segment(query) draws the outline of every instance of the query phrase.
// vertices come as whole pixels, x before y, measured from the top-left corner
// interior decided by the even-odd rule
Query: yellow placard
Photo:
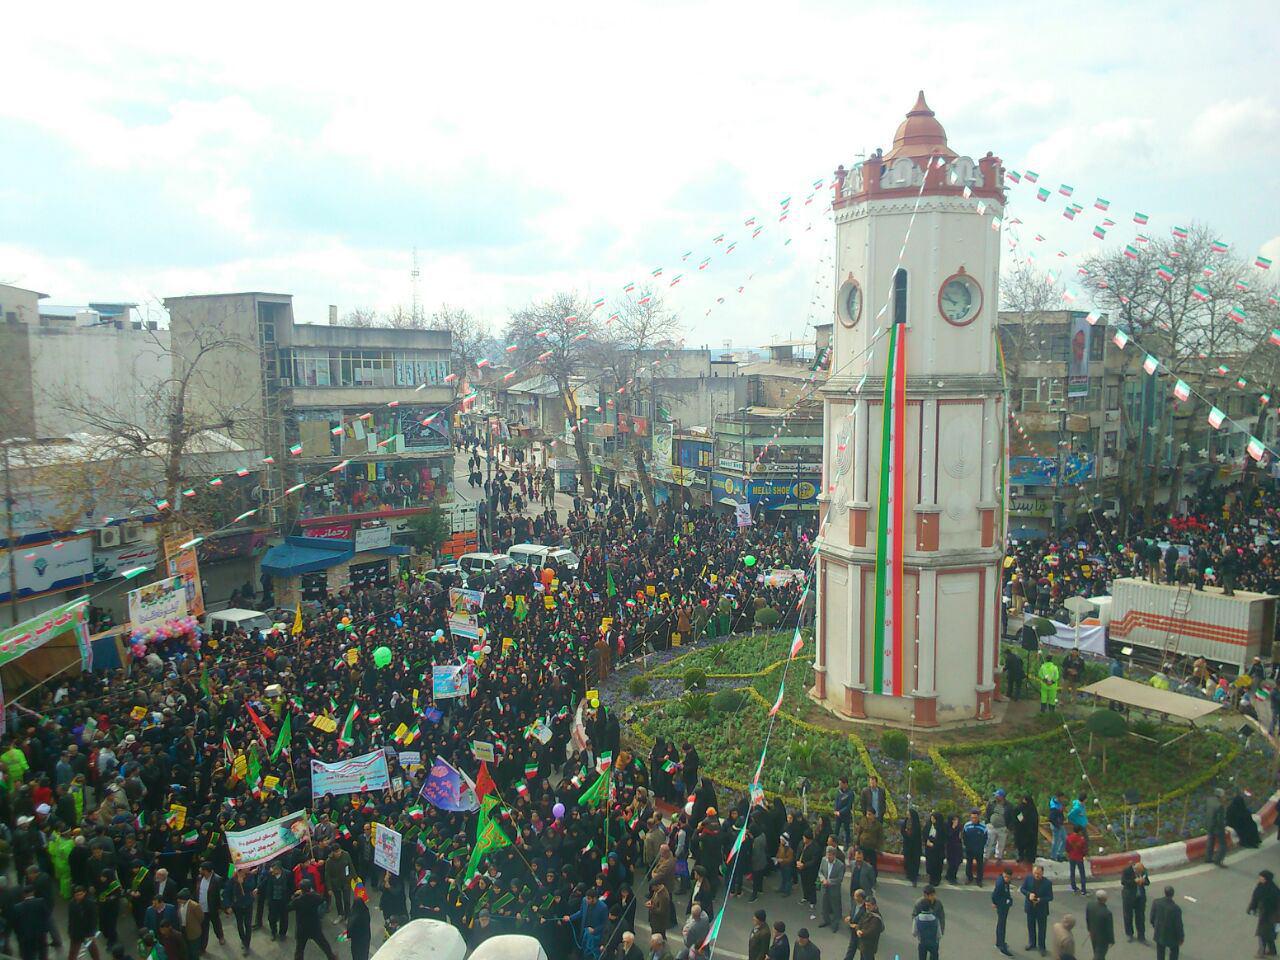
[[[602,617],[600,624],[600,629],[603,631],[607,631],[611,626],[615,619],[611,617]]]
[[[558,589],[560,585],[560,582],[558,578],[552,578],[551,585],[552,589]]]
[[[233,762],[233,774],[237,777],[243,779],[247,776],[247,758],[243,755],[238,755]]]
[[[671,636],[671,647],[682,647],[682,639],[680,633],[673,633]]]
[[[412,706],[415,712],[417,711],[419,695],[419,690],[415,688],[412,691]]]
[[[186,821],[187,807],[183,805],[174,803],[170,806],[169,820],[174,829],[178,830],[182,830]]]
[[[312,721],[312,725],[323,732],[329,733],[334,732],[337,728],[337,721],[330,717],[323,715],[319,715]]]
[[[598,701],[599,698],[597,689],[590,689],[586,691],[586,700],[589,705],[593,701]]]
[[[349,664],[355,666],[358,662],[359,656],[359,652],[357,648],[353,647],[347,650],[346,655],[346,659]]]
[[[544,607],[547,610],[551,610],[555,608],[555,601],[554,597],[548,595],[543,597]]]
[[[515,645],[514,639],[510,637],[504,637],[502,640],[502,651],[504,655]]]
[[[659,599],[663,601],[667,601],[670,596],[668,592],[664,592],[660,595]]]
[[[130,712],[130,717],[135,721],[144,719],[147,714],[147,709],[143,706],[135,706]]]
[[[718,578],[716,574],[712,573],[710,576],[710,582],[713,584],[717,583]]]
[[[656,596],[656,587],[653,585],[646,585],[645,592],[647,596],[652,597]]]
[[[263,788],[266,790],[274,790],[280,783],[279,777],[272,775],[263,778]]]
[[[398,724],[398,725],[393,734],[393,739],[396,741],[400,741],[408,731],[408,726],[402,722]]]

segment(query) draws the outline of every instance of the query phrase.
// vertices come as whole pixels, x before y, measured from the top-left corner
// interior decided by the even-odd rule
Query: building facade
[[[991,717],[1000,628],[999,573],[1003,539],[1001,474],[1007,429],[995,335],[1003,198],[1001,161],[989,153],[977,160],[955,154],[922,94],[897,131],[892,150],[836,172],[836,319],[831,375],[824,387],[824,470],[817,577],[816,699],[841,714],[923,725]]]

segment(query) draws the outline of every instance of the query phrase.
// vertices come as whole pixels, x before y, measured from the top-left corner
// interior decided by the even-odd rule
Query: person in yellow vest
[[[1041,690],[1041,713],[1056,709],[1057,705],[1060,679],[1060,670],[1057,664],[1051,658],[1047,657],[1039,668],[1038,674]]]

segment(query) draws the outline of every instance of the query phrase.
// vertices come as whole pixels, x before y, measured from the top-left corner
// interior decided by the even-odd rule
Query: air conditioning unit
[[[101,548],[106,548],[117,547],[121,545],[121,527],[107,527],[97,530],[97,546]]]
[[[121,526],[121,543],[128,544],[138,542],[143,538],[144,532],[144,525],[141,523],[127,523]]]

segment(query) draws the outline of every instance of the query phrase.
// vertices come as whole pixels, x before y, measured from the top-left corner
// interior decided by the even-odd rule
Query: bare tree
[[[413,311],[397,304],[389,313],[384,315],[385,325],[395,329],[424,329],[428,326],[425,320],[420,314],[415,315]]]
[[[387,325],[381,315],[375,310],[371,308],[357,308],[347,312],[342,319],[342,325],[359,328],[369,328]]]
[[[620,414],[627,405],[640,407],[644,415],[652,419],[659,401],[654,388],[656,376],[660,374],[663,361],[657,351],[673,346],[680,330],[678,317],[666,308],[660,296],[649,288],[642,288],[618,304],[615,321],[605,324],[594,347],[601,369],[609,374],[617,391],[614,401]],[[628,444],[645,503],[651,512],[657,511],[644,447],[635,430],[630,429]]]
[[[1001,322],[1000,331],[1006,367],[1014,377],[1020,374],[1024,360],[1038,358],[1047,338],[1047,329],[1041,318],[1048,312],[1062,309],[1064,287],[1060,279],[1038,268],[1029,259],[1018,262],[1000,278],[1000,310],[1015,315],[1008,323]]]
[[[583,494],[590,497],[593,490],[593,473],[589,447],[580,427],[581,416],[572,381],[590,367],[593,350],[588,341],[594,340],[598,331],[591,307],[575,293],[561,292],[513,313],[505,334],[506,340],[517,346],[516,357],[523,362],[536,362],[540,368],[556,385],[567,417],[571,423],[571,432],[577,457]]]
[[[468,310],[444,303],[431,316],[429,326],[433,329],[447,330],[451,333],[452,372],[459,374],[459,383],[463,378],[472,379],[478,371],[477,363],[492,351],[494,343],[488,323],[473,316]]]
[[[1250,283],[1258,274],[1218,242],[1209,226],[1195,223],[1184,236],[1136,243],[1122,250],[1097,254],[1083,262],[1083,282],[1096,306],[1108,313],[1109,323],[1133,335],[1162,363],[1161,372],[1195,385],[1201,394],[1222,408],[1236,380],[1215,374],[1220,364],[1235,369],[1266,369],[1265,374],[1273,384],[1276,372],[1272,358],[1257,355],[1277,312],[1268,299],[1268,290]],[[1160,470],[1146,467],[1159,437],[1159,421],[1147,424],[1145,416],[1140,424],[1126,424],[1126,472],[1132,493],[1127,509],[1142,500],[1144,525],[1154,520]],[[1194,427],[1202,421],[1186,406],[1175,412],[1171,435],[1174,457],[1169,496],[1178,498]],[[1134,349],[1126,364],[1139,369],[1144,358]]]
[[[113,496],[134,502],[133,508],[155,512],[157,502],[167,503],[160,511],[162,538],[180,528],[205,532],[230,520],[230,508],[243,505],[237,497],[246,496],[254,480],[223,479],[220,486],[227,487],[219,497],[184,496],[184,491],[205,484],[235,449],[228,442],[229,435],[261,436],[260,412],[254,410],[252,401],[222,387],[224,365],[257,355],[257,346],[230,332],[227,325],[214,320],[187,328],[180,350],[163,339],[160,331],[150,331],[151,348],[165,356],[170,373],[157,379],[121,385],[132,392],[142,391],[146,401],[89,398],[70,390],[55,401],[73,423],[89,434],[81,439],[89,453],[84,469],[68,476],[63,497],[74,504],[78,485],[92,502],[93,488],[112,490]]]

